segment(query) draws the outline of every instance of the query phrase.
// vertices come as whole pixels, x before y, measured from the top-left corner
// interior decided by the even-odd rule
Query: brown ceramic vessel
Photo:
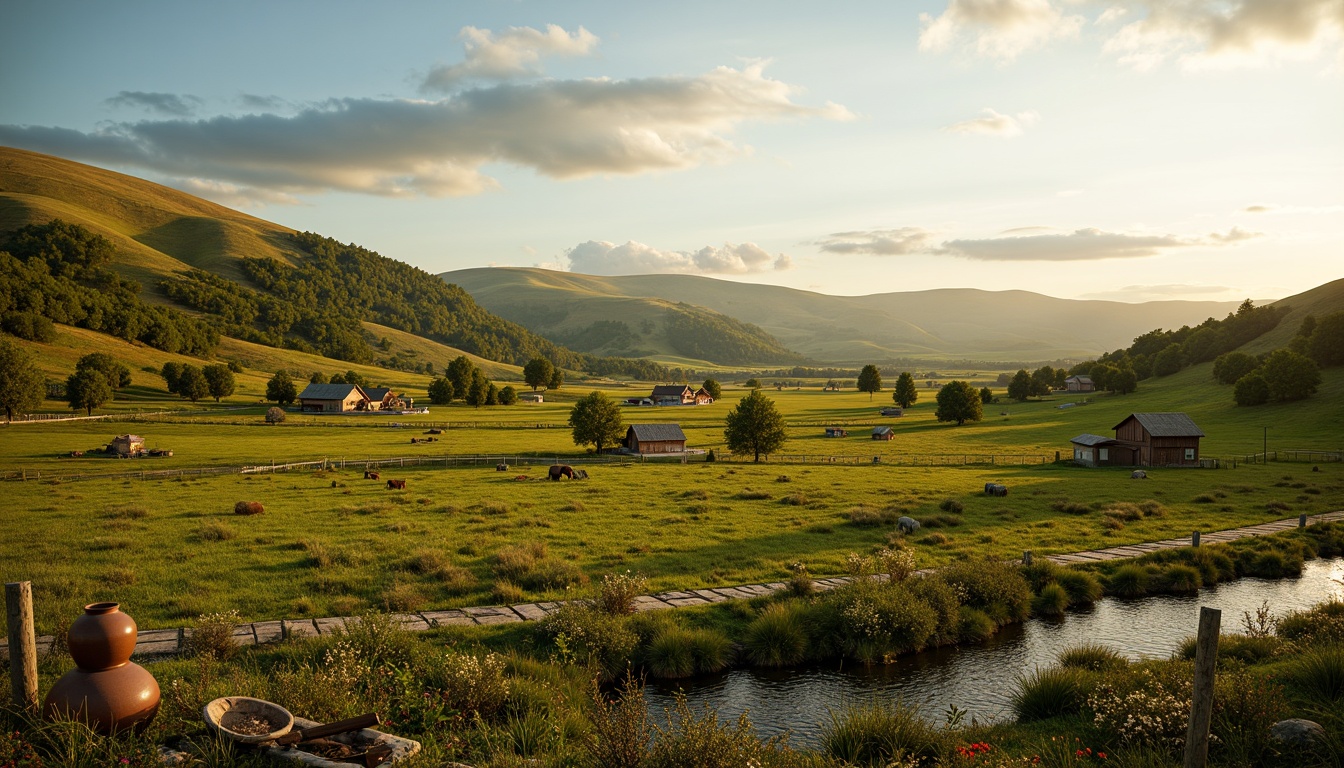
[[[44,701],[43,709],[47,719],[70,718],[81,720],[100,733],[109,733],[127,728],[142,730],[153,719],[159,706],[160,690],[155,678],[142,667],[129,661],[135,646],[137,632],[134,620],[120,611],[117,603],[95,603],[85,607],[85,614],[72,623],[68,637],[71,654],[79,668],[66,673],[53,687]]]

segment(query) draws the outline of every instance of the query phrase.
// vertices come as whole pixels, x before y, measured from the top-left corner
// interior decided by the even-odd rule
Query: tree
[[[594,444],[596,452],[601,452],[604,447],[615,445],[624,437],[624,428],[619,406],[602,392],[594,391],[576,401],[569,415],[568,422],[572,429],[573,442],[578,445]]]
[[[712,378],[708,378],[702,383],[702,387],[713,399],[718,400],[722,394],[721,384]]]
[[[1244,376],[1259,367],[1259,362],[1253,356],[1240,352],[1229,352],[1215,359],[1212,372],[1215,379],[1220,383],[1229,385],[1234,384]]]
[[[343,382],[349,384],[361,387],[361,388],[369,386],[369,380],[354,370],[348,370],[343,376]]]
[[[178,394],[194,402],[210,394],[210,386],[202,370],[196,366],[188,364],[183,367],[178,380]]]
[[[286,417],[285,411],[279,407],[273,406],[266,411],[265,419],[268,424],[274,424],[283,422]]]
[[[1098,363],[1092,366],[1090,377],[1092,379],[1095,390],[1100,391],[1113,391],[1112,381],[1119,375],[1120,369],[1115,366],[1108,363]]]
[[[940,389],[937,395],[937,404],[936,417],[938,421],[955,421],[959,427],[968,421],[980,421],[984,415],[978,391],[967,381],[951,381]]]
[[[500,405],[509,406],[515,405],[518,401],[518,397],[516,389],[510,385],[506,385],[499,390],[498,398]]]
[[[562,387],[564,379],[564,373],[562,369],[555,367],[552,372],[547,384],[548,389],[553,389],[557,390]]]
[[[1304,399],[1317,391],[1321,381],[1321,375],[1318,367],[1312,359],[1287,349],[1279,349],[1269,354],[1258,371],[1267,384],[1270,398],[1279,401],[1290,401]]]
[[[1179,344],[1171,344],[1156,355],[1153,360],[1153,376],[1167,376],[1180,371],[1184,366],[1184,358]]]
[[[913,376],[908,372],[902,372],[898,377],[893,394],[893,401],[902,408],[907,408],[917,402],[919,395]]]
[[[870,393],[870,402],[874,392],[881,391],[882,385],[881,375],[879,370],[876,365],[868,364],[862,368],[857,379],[857,391]]]
[[[1108,384],[1108,388],[1123,395],[1137,390],[1137,386],[1138,380],[1136,372],[1131,368],[1118,368],[1110,378]]]
[[[45,392],[45,379],[25,349],[9,341],[0,340],[0,404],[4,409],[7,424],[16,412],[20,414],[29,413],[41,405]]]
[[[222,397],[233,395],[236,386],[233,371],[225,364],[212,364],[204,367],[203,372],[207,385],[209,393],[218,403]]]
[[[1251,406],[1260,405],[1268,402],[1270,396],[1268,384],[1258,370],[1247,374],[1237,381],[1234,387],[1234,402],[1240,406]]]
[[[266,399],[275,402],[280,405],[288,405],[294,403],[298,395],[295,385],[286,371],[280,370],[268,382],[266,390]]]
[[[168,392],[177,394],[178,388],[178,384],[183,366],[183,363],[173,362],[166,362],[161,369],[161,376],[164,378]]]
[[[1033,372],[1031,376],[1031,393],[1036,396],[1048,396],[1052,390],[1055,377],[1055,373],[1052,367],[1047,365],[1040,368]]]
[[[103,374],[112,390],[131,385],[131,374],[129,368],[115,359],[110,355],[103,353],[91,353],[83,356],[77,361],[75,371],[94,370]]]
[[[735,453],[753,453],[755,463],[759,462],[762,454],[769,454],[781,449],[787,438],[787,431],[784,420],[773,401],[756,389],[747,395],[726,415],[724,436],[729,449]]]
[[[96,370],[86,368],[71,375],[66,382],[66,395],[72,410],[86,410],[86,415],[91,415],[93,410],[113,399],[113,391],[105,375]]]
[[[1308,354],[1320,367],[1329,367],[1344,364],[1344,312],[1336,312],[1322,318],[1315,326],[1308,340]]]
[[[555,368],[549,359],[541,357],[535,357],[528,361],[523,368],[524,382],[535,391],[539,388],[548,385]]]
[[[315,371],[310,375],[309,382],[315,384],[322,384],[329,383],[329,379],[327,375],[320,371]]]
[[[451,361],[446,370],[445,377],[453,384],[453,399],[465,399],[473,379],[474,363],[464,355],[461,355]]]
[[[499,389],[493,382],[489,382],[487,388],[485,400],[485,405],[490,406],[499,405]]]
[[[428,393],[431,403],[437,405],[445,405],[451,403],[454,393],[453,383],[446,378],[436,378],[430,384],[428,388]]]
[[[744,386],[748,388],[753,390],[761,388],[761,383],[758,379],[754,378],[750,378],[744,382]]]
[[[1020,369],[1013,377],[1010,381],[1007,388],[1007,393],[1010,398],[1024,403],[1033,393],[1032,376],[1024,369]]]
[[[982,405],[988,405],[993,403],[994,399],[993,390],[987,386],[979,390],[979,395]]]
[[[464,399],[467,404],[477,408],[486,404],[488,395],[489,382],[481,370],[473,367],[471,380],[466,392]]]

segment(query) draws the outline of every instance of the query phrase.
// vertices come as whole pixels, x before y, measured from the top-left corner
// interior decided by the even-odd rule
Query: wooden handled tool
[[[280,746],[290,745],[311,740],[378,726],[381,722],[377,713],[369,713],[347,719],[305,729],[296,730],[277,738],[274,742]]]

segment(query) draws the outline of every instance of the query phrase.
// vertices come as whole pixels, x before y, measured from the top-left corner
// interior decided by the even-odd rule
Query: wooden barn
[[[145,454],[145,441],[143,437],[131,434],[115,436],[110,444],[111,452],[120,457],[138,457]]]
[[[841,427],[825,427],[825,437],[830,438],[842,438],[848,436],[847,430]]]
[[[631,452],[642,454],[682,453],[686,451],[686,436],[678,424],[635,424],[628,427],[623,446]]]
[[[708,405],[714,403],[714,398],[703,386],[694,393],[694,401],[695,405]]]
[[[1116,442],[1113,438],[1091,434],[1084,434],[1070,440],[1073,447],[1073,459],[1076,464],[1090,467],[1116,465],[1132,465],[1131,452],[1128,448],[1120,452],[1121,461],[1116,461],[1117,457],[1113,455]]]
[[[655,385],[649,398],[658,406],[691,405],[696,405],[696,391],[685,385]]]
[[[1065,379],[1065,389],[1070,392],[1091,392],[1095,391],[1095,386],[1093,380],[1088,376],[1082,376],[1071,376]]]
[[[893,427],[887,426],[879,426],[872,429],[871,439],[876,440],[884,440],[888,441],[894,439],[895,435]]]
[[[1199,466],[1199,440],[1205,435],[1187,414],[1176,412],[1166,413],[1133,413],[1114,427],[1116,434],[1112,454],[1118,459],[1123,452],[1127,461],[1116,460],[1111,463],[1144,466]]]
[[[356,384],[320,384],[310,383],[299,395],[301,410],[308,413],[337,413],[370,409],[370,399],[366,392]]]

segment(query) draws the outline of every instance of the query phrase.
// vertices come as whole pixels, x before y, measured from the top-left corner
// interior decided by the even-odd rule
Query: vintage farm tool
[[[380,725],[381,721],[377,713],[369,713],[359,716],[312,727],[294,730],[275,739],[275,745],[284,746],[311,741],[366,728],[372,728]]]

